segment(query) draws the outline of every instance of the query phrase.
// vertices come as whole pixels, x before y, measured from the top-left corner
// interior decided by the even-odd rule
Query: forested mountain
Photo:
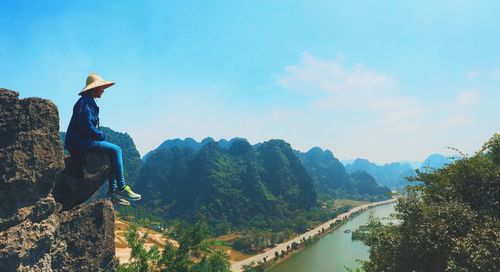
[[[401,189],[405,187],[408,183],[405,177],[410,177],[415,176],[415,172],[409,163],[395,163],[385,164],[381,166],[373,163],[368,160],[364,159],[356,159],[353,163],[345,166],[346,172],[351,174],[357,171],[364,171],[368,173],[373,176],[379,185],[385,186],[396,189]]]
[[[422,162],[419,168],[419,170],[428,172],[429,171],[434,171],[438,169],[442,168],[447,164],[453,163],[453,159],[449,158],[446,157],[440,154],[431,154]]]
[[[235,139],[228,148],[223,148],[216,142],[211,141],[202,146],[198,151],[194,148],[174,146],[157,150],[150,155],[141,171],[137,188],[142,188],[143,197],[146,201],[145,205],[166,218],[183,218],[189,220],[195,220],[202,216],[206,218],[209,224],[219,229],[226,227],[240,227],[252,224],[257,227],[281,228],[283,224],[290,224],[295,210],[308,210],[316,205],[316,192],[312,180],[300,161],[295,155],[289,144],[281,140],[270,140],[256,147],[252,146],[245,139]]]
[[[212,138],[208,137],[199,142],[198,142],[192,138],[186,138],[183,140],[179,138],[165,140],[160,146],[144,155],[143,160],[147,160],[150,155],[158,151],[163,149],[167,149],[175,147],[184,147],[189,148],[195,151],[199,151],[203,146],[207,144],[216,141]],[[228,149],[234,141],[241,140],[247,140],[243,138],[234,138],[228,141],[226,139],[222,139],[217,142],[218,146],[224,149]]]
[[[59,132],[59,134],[61,142],[61,147],[63,148],[65,156],[66,155],[70,153],[68,151],[64,149],[65,140],[66,136],[66,132]]]
[[[188,148],[197,151],[201,148],[202,144],[197,142],[197,141],[192,138],[185,138],[184,140],[177,138],[175,139],[170,139],[165,141],[157,148],[147,153],[143,156],[143,159],[146,160],[154,153],[163,149],[169,149],[174,147],[185,148],[183,147]]]
[[[352,185],[349,187],[353,188],[351,192],[347,191],[351,195],[356,199],[366,199],[374,201],[384,200],[390,198],[390,189],[385,186],[381,186],[377,184],[376,180],[368,173],[364,171],[356,171],[350,175],[349,180]],[[348,188],[346,185],[344,188]]]
[[[344,166],[333,154],[330,150],[323,150],[318,147],[314,147],[305,153],[297,152],[296,153],[313,179],[316,188],[320,195],[327,197],[340,198],[346,198],[372,200],[388,199],[390,190],[386,187],[378,186],[373,177],[364,171],[357,171],[350,175],[346,173]]]

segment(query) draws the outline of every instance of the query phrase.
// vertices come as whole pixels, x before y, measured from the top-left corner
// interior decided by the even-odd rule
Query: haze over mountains
[[[397,190],[400,190],[409,184],[406,178],[409,177],[414,177],[416,174],[415,169],[417,169],[407,162],[397,162],[379,165],[369,161],[369,160],[360,158],[352,161],[352,162],[345,165],[346,171],[349,173],[362,170],[367,172],[375,178],[378,184]],[[426,172],[433,171],[441,168],[445,165],[451,163],[454,159],[451,157],[446,157],[440,154],[431,154],[421,163],[419,163],[418,170]]]
[[[410,177],[415,175],[415,172],[411,165],[407,163],[395,163],[385,164],[381,166],[373,163],[368,160],[364,159],[357,159],[351,164],[346,165],[346,171],[349,173],[362,170],[372,175],[379,184],[395,189],[401,189],[407,185],[406,177]]]

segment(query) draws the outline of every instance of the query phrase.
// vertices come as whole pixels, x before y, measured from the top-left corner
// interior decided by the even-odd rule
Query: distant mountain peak
[[[319,153],[323,152],[323,149],[319,147],[315,146],[316,147],[313,147],[306,152],[307,153]]]
[[[381,165],[376,164],[371,162],[367,159],[362,158],[358,158],[352,163],[345,166],[347,173],[351,174],[357,171],[361,170],[365,171],[375,178],[378,184],[387,186],[391,188],[402,188],[407,184],[406,177],[414,175],[413,167],[407,163],[398,163],[398,162]]]
[[[215,140],[211,137],[207,137],[205,138],[201,141],[202,146],[204,144],[206,144],[211,142],[215,142]],[[222,139],[220,140],[224,140],[226,139]]]
[[[352,165],[370,165],[377,166],[376,164],[372,162],[367,159],[362,158],[358,158],[354,160],[351,164]]]
[[[419,168],[425,171],[433,171],[437,169],[439,169],[443,167],[447,164],[453,163],[453,159],[449,157],[447,157],[441,154],[435,153],[430,155],[422,162],[422,163]]]
[[[219,147],[223,149],[229,149],[234,142],[239,141],[243,141],[248,142],[246,138],[237,137],[233,138],[229,141],[223,138],[222,137],[219,141],[215,141],[213,137],[207,137],[203,139],[199,142],[194,139],[189,137],[183,139],[179,138],[169,139],[165,140],[160,146],[153,150],[147,153],[143,156],[143,160],[147,160],[149,156],[153,153],[158,151],[162,149],[167,149],[175,147],[189,148],[196,152],[197,152],[204,146],[211,143],[215,143]]]

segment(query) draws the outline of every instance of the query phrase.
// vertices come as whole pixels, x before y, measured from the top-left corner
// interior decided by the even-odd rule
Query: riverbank
[[[283,251],[288,253],[284,258],[280,258],[276,264],[283,262],[288,257],[301,251],[306,247],[300,247],[300,250],[289,251],[288,248],[292,247],[293,243],[301,244],[305,241],[317,235],[325,234],[330,231],[332,226],[334,226],[337,222],[345,220],[355,213],[374,207],[395,202],[396,198],[384,201],[371,203],[352,208],[352,209],[345,213],[341,214],[335,218],[321,224],[315,228],[278,245],[273,248],[269,249],[262,253],[253,256],[242,261],[231,263],[231,270],[234,272],[239,272],[243,271],[243,266],[250,265],[255,265],[265,260],[270,261],[275,258],[275,251],[279,254]]]

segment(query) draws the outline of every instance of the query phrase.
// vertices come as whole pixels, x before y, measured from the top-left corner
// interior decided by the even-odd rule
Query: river
[[[361,225],[367,224],[369,217],[370,211],[373,211],[374,216],[381,218],[388,217],[394,210],[395,203],[375,207],[368,210],[351,219],[336,230],[322,238],[317,242],[309,247],[291,257],[281,264],[270,270],[270,272],[329,272],[346,271],[345,266],[354,268],[359,266],[358,259],[368,259],[369,255],[369,248],[362,241],[351,241],[351,233],[344,233],[345,229],[355,230]]]

